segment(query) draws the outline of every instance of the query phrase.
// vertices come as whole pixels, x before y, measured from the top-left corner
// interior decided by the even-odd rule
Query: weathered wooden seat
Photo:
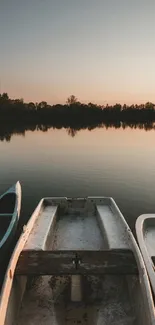
[[[49,275],[82,274],[138,274],[137,265],[132,251],[128,250],[121,250],[92,251],[47,251],[37,250],[33,251],[27,250],[22,251],[16,269],[16,274],[21,275]]]

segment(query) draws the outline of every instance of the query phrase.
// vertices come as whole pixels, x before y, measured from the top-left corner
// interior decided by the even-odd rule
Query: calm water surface
[[[108,130],[104,129],[96,129],[91,131],[85,130],[79,131],[73,138],[68,134],[65,129],[57,130],[50,130],[47,132],[36,131],[34,132],[28,131],[25,136],[13,135],[10,142],[0,142],[0,192],[2,193],[9,187],[18,180],[21,182],[23,191],[22,210],[21,219],[23,223],[27,220],[41,198],[45,196],[82,196],[95,195],[112,196],[132,228],[134,228],[134,224],[137,217],[143,213],[150,213],[155,212],[155,151],[154,147],[155,139],[155,131],[135,130],[128,128],[124,130],[120,129],[109,128]]]

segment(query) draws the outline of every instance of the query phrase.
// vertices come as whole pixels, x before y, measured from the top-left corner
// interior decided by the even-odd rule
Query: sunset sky
[[[155,102],[155,0],[0,0],[0,92],[8,92],[11,98],[22,98],[26,101],[38,102],[44,100],[52,104],[57,103],[64,103],[69,95],[73,94],[82,102],[94,102],[100,104],[120,102],[121,103],[140,103],[150,101]]]

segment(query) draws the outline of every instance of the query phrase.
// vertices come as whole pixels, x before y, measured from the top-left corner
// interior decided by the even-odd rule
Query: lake
[[[141,213],[155,213],[155,148],[155,130],[146,131],[143,129],[133,129],[97,128],[93,130],[83,130],[79,131],[75,134],[71,130],[59,129],[61,130],[51,129],[46,132],[38,131],[27,131],[24,136],[20,135],[13,135],[10,141],[0,141],[0,193],[2,193],[9,187],[19,179],[22,186],[22,206],[21,219],[22,223],[26,222],[39,201],[42,197],[49,196],[109,196],[113,197],[132,229],[134,229],[135,220]]]

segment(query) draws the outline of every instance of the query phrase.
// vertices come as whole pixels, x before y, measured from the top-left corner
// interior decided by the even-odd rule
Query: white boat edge
[[[144,224],[147,219],[151,219],[151,218],[155,219],[155,214],[143,214],[139,216],[136,221],[136,232],[137,238],[141,252],[141,253],[143,257],[144,263],[145,263],[149,278],[150,278],[152,289],[155,295],[155,275],[154,266],[152,261],[148,253],[143,236],[143,234]]]

